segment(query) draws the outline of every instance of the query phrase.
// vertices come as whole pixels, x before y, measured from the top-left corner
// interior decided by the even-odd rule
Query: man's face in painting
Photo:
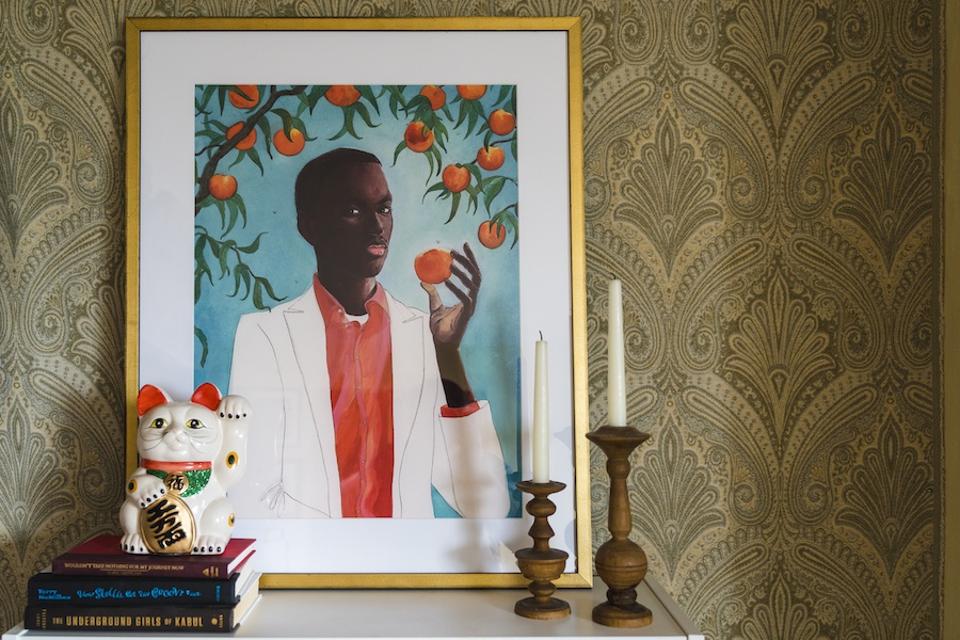
[[[325,269],[354,277],[373,277],[379,274],[386,258],[393,225],[392,196],[380,165],[373,162],[352,162],[339,167],[326,178],[322,189],[318,190],[302,229],[303,236],[315,249],[318,262],[323,264]]]

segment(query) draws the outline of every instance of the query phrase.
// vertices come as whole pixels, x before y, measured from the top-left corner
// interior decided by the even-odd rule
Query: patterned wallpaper
[[[585,120],[591,422],[604,422],[606,280],[613,272],[625,279],[630,416],[655,436],[637,455],[631,482],[636,536],[650,555],[651,571],[711,637],[743,640],[843,638],[933,638],[939,635],[941,492],[939,397],[937,393],[939,240],[939,4],[934,0],[568,0],[334,0],[210,1],[8,0],[0,4],[0,627],[19,619],[26,578],[74,541],[113,527],[122,473],[122,28],[125,15],[582,15],[584,22]],[[605,520],[602,461],[593,456],[596,543]]]

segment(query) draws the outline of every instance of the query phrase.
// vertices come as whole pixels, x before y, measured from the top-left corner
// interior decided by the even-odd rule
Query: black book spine
[[[24,616],[24,628],[34,630],[73,631],[166,631],[207,633],[212,632],[230,632],[234,629],[233,606],[208,606],[186,607],[164,606],[118,607],[63,605],[27,605]]]
[[[159,605],[236,604],[236,575],[226,580],[216,580],[181,578],[161,578],[93,576],[64,576],[47,573],[33,575],[28,583],[28,603],[38,605],[58,605],[67,604],[87,606],[144,605]]]

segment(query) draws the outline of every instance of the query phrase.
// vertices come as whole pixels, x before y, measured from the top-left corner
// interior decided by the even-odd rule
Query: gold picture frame
[[[570,266],[570,330],[572,417],[573,484],[566,490],[574,493],[576,570],[565,573],[555,583],[561,587],[588,587],[592,585],[589,449],[585,435],[588,429],[587,355],[583,183],[581,25],[579,17],[548,18],[297,19],[267,18],[128,18],[126,22],[126,309],[125,330],[126,466],[129,474],[138,464],[135,438],[137,422],[136,399],[140,381],[141,261],[141,160],[143,123],[141,108],[141,38],[151,32],[362,32],[375,31],[410,32],[559,32],[565,34],[567,55],[564,67],[567,89]],[[526,580],[518,573],[362,573],[266,573],[260,582],[263,588],[303,589],[318,588],[501,588],[526,586]]]

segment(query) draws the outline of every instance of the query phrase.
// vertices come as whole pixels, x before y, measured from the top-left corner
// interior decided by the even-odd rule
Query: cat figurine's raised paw
[[[230,539],[236,516],[226,496],[227,489],[239,480],[245,468],[247,429],[251,414],[248,402],[240,396],[222,397],[215,384],[205,383],[197,388],[189,402],[173,402],[165,392],[152,385],[145,385],[138,394],[137,406],[140,419],[136,436],[140,465],[129,478],[126,487],[126,498],[120,510],[122,531],[121,548],[128,553],[185,554],[216,555],[222,553]]]

